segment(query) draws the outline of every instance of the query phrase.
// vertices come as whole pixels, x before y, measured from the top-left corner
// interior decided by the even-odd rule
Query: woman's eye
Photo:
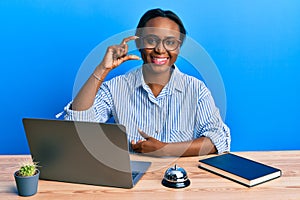
[[[174,45],[176,43],[175,40],[166,40],[165,43],[167,45]]]
[[[148,38],[147,41],[147,43],[151,44],[155,44],[156,42],[157,41],[153,38]]]

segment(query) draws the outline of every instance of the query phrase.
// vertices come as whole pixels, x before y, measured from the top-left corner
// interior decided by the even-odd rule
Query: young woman
[[[230,132],[228,128],[223,122],[211,94],[202,81],[182,73],[178,69],[175,64],[186,35],[186,31],[180,18],[171,11],[166,11],[159,9],[154,9],[146,12],[141,18],[136,31],[136,35],[125,38],[120,44],[108,47],[102,62],[98,65],[72,102],[65,107],[66,114],[64,119],[71,120],[80,120],[98,122],[105,122],[113,116],[116,122],[125,125],[130,143],[131,151],[157,156],[190,156],[214,153],[222,153],[230,150]],[[103,82],[107,74],[113,69],[120,66],[124,62],[141,58],[135,55],[128,55],[128,43],[131,39],[135,41],[144,64],[139,68],[126,74],[114,78],[109,81]]]

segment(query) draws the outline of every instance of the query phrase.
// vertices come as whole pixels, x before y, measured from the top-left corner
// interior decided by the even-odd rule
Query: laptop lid
[[[87,122],[39,119],[28,118],[24,118],[23,123],[32,158],[39,163],[40,168],[40,178],[42,179],[78,183],[106,186],[111,186],[125,188],[132,188],[134,185],[132,174],[133,167],[139,170],[140,175],[136,176],[138,179],[148,169],[151,163],[147,162],[134,161],[134,164],[131,164],[128,148],[128,142],[126,133],[126,129],[123,125],[115,124],[110,124]]]

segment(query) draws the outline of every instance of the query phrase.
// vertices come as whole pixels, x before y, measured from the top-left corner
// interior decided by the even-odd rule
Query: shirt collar
[[[133,87],[137,88],[141,86],[145,87],[144,86],[146,85],[144,80],[142,71],[142,67],[141,67],[139,68],[138,68],[135,75],[136,80],[135,82],[135,86]]]
[[[178,91],[181,92],[184,90],[183,82],[183,78],[182,73],[174,63],[174,69],[171,75],[171,77],[168,83],[165,88],[171,91],[171,92],[175,92],[176,89]]]
[[[169,81],[165,87],[165,89],[170,91],[171,92],[175,92],[175,90],[178,90],[180,92],[184,91],[183,82],[182,72],[178,69],[176,65],[174,63],[174,69],[171,75],[171,77]],[[142,67],[141,67],[136,71],[136,75],[135,88],[137,88],[141,86],[144,88],[145,88],[146,84],[144,80],[143,74],[142,71]]]

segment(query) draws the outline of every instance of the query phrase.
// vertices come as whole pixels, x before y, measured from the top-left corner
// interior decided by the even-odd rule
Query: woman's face
[[[141,56],[148,71],[149,69],[152,73],[156,73],[169,72],[170,68],[175,62],[178,56],[180,49],[180,33],[178,24],[168,18],[157,17],[152,19],[147,22],[145,28],[143,28],[142,37],[142,41]],[[174,41],[175,43],[179,42],[179,44],[175,50]],[[146,48],[147,44],[151,46],[153,44],[152,48]]]

